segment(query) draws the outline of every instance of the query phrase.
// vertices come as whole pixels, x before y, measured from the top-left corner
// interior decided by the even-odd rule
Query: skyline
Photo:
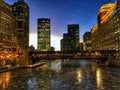
[[[60,50],[60,38],[61,40],[63,36],[64,35],[62,34],[67,32],[67,25],[70,24],[79,24],[80,28],[79,27],[80,33],[80,38],[82,38],[84,33],[87,31],[90,31],[93,26],[97,23],[97,14],[99,10],[100,7],[105,4],[109,2],[114,2],[117,0],[103,0],[105,1],[99,0],[94,0],[94,2],[92,2],[89,0],[81,0],[83,1],[75,0],[74,1],[72,0],[67,1],[63,0],[60,1],[56,0],[40,0],[42,1],[37,0],[34,2],[29,0],[25,0],[29,6],[30,8],[30,41],[29,43],[37,48],[37,19],[40,18],[49,18],[51,21],[51,46],[55,47],[56,50]],[[13,3],[18,0],[3,0],[10,4],[14,4]]]

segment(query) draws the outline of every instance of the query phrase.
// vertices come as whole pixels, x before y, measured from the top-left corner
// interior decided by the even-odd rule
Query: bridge
[[[114,51],[68,51],[64,52],[60,51],[38,51],[36,52],[29,52],[30,59],[34,62],[36,62],[40,60],[42,60],[49,59],[47,60],[52,59],[97,59],[104,60],[102,59],[107,60],[109,56],[113,56],[111,57],[114,58],[116,57],[116,52]]]

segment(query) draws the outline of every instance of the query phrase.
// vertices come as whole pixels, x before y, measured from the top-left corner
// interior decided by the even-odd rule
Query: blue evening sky
[[[80,26],[80,40],[82,41],[83,34],[87,31],[90,31],[93,26],[97,23],[97,14],[100,7],[105,4],[109,2],[114,2],[117,0],[25,0],[29,6],[30,8],[30,45],[34,45],[36,49],[37,47],[37,19],[40,18],[50,18],[51,20],[51,46],[54,46],[56,50],[60,50],[60,39],[62,39],[63,33],[67,33],[67,25],[70,24],[79,24]],[[10,4],[14,4],[13,3],[18,0],[3,0]]]

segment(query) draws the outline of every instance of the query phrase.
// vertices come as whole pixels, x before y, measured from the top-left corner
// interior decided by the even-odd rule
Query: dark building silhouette
[[[13,5],[13,15],[16,19],[17,23],[17,27],[16,31],[17,29],[18,42],[17,42],[19,46],[19,48],[24,49],[24,50],[28,49],[29,45],[29,7],[27,3],[23,0],[18,0],[18,2],[15,2]]]
[[[68,25],[68,33],[63,34],[63,39],[61,41],[61,51],[74,51],[79,50],[79,25],[77,24],[70,24],[72,25]]]
[[[29,52],[34,52],[35,51],[35,47],[32,45],[30,46],[29,47]]]
[[[78,50],[83,51],[83,43],[81,41],[80,45],[80,49]]]
[[[50,51],[55,51],[55,48],[54,47],[50,47]]]
[[[46,51],[50,50],[50,19],[46,18],[39,18],[38,21],[38,51]]]
[[[63,39],[61,41],[61,51],[68,51],[69,50],[69,46],[68,35],[69,34],[65,33],[63,35]]]
[[[91,43],[91,32],[85,32],[85,34],[83,36],[84,48],[84,50],[92,50]]]
[[[68,37],[69,43],[69,50],[78,50],[79,46],[79,25],[77,24],[71,24],[73,25],[68,25],[68,35],[69,39]]]

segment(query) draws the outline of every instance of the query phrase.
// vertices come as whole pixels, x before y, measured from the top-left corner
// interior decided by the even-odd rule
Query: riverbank
[[[5,72],[12,70],[24,68],[32,68],[40,66],[45,64],[45,62],[37,62],[37,63],[30,65],[20,65],[12,66],[8,65],[3,67],[0,67],[0,73]]]

